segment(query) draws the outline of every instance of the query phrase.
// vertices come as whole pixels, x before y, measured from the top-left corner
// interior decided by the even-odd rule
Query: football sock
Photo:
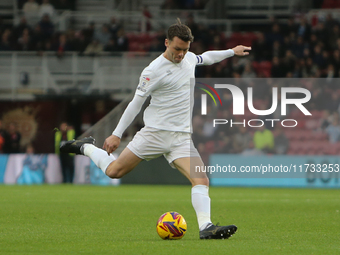
[[[211,202],[209,195],[208,196],[209,187],[205,185],[197,185],[193,187],[192,188],[192,204],[196,212],[199,228],[201,230],[205,229],[211,222],[210,215],[210,200]]]
[[[107,152],[91,144],[84,144],[82,147],[83,153],[84,151],[84,155],[90,157],[91,159],[103,172],[105,175],[107,167],[116,159],[112,154],[108,155]]]

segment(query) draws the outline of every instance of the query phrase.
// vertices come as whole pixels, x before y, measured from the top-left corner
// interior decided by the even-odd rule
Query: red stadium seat
[[[333,155],[339,155],[340,153],[340,143],[338,143],[332,144],[328,142],[327,145],[326,149],[325,147],[326,154]]]
[[[318,121],[314,119],[309,119],[311,120],[306,120],[305,127],[310,130],[315,130],[317,129],[319,124]]]
[[[237,32],[233,32],[229,39],[231,41],[233,41],[237,43],[237,44],[241,44],[242,43],[244,38],[242,33]]]
[[[257,74],[259,74],[260,68],[260,63],[256,61],[253,61],[252,63],[252,67],[256,73]]]
[[[239,44],[235,41],[233,40],[227,40],[226,43],[226,48],[229,49],[234,47]]]

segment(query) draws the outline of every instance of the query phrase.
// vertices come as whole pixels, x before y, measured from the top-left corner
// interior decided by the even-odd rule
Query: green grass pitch
[[[0,254],[170,254],[340,254],[340,190],[252,188],[230,188],[210,187],[210,194],[212,201],[212,219],[214,223],[229,224],[236,224],[239,228],[237,233],[228,240],[199,240],[195,213],[191,205],[190,186],[136,186],[128,185],[116,187],[84,186],[69,185],[15,186],[0,185]],[[156,221],[162,213],[173,210],[182,213],[188,224],[187,234],[180,240],[163,240],[156,234]]]

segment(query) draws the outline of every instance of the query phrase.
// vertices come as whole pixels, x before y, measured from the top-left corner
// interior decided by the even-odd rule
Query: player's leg
[[[80,140],[75,140],[69,141],[64,144],[60,147],[60,151],[64,153],[74,153],[84,155],[90,157],[93,162],[107,175],[111,178],[120,178],[130,171],[140,163],[142,159],[138,157],[127,148],[123,149],[125,150],[120,155],[117,160],[112,154],[108,155],[106,151],[94,145],[94,140],[91,136]]]
[[[201,172],[196,174],[190,171],[190,167],[195,165],[200,166],[204,165],[200,157],[187,157],[183,158],[178,158],[172,162],[175,167],[185,176],[186,176],[192,185],[191,197],[192,199],[192,204],[196,212],[197,217],[200,230],[203,230],[208,225],[212,223],[210,217],[210,198],[208,193],[209,187],[209,180],[205,173]]]
[[[116,160],[109,164],[106,170],[106,175],[110,177],[111,178],[120,178],[134,169],[142,160],[142,159],[136,156],[129,148],[125,148],[123,151]]]
[[[191,194],[192,200],[192,204],[196,212],[200,233],[200,239],[226,239],[232,236],[236,232],[237,228],[235,225],[223,226],[216,226],[212,224],[211,219],[211,201],[209,195],[209,180],[204,172],[197,171],[196,169],[201,169],[204,165],[200,157],[187,157],[183,158],[178,158],[172,162],[175,167],[185,176],[187,177],[192,184],[192,190]]]

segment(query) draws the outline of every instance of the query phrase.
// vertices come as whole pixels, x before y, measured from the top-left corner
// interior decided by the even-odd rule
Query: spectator
[[[270,54],[269,50],[270,48],[267,42],[263,33],[259,33],[257,37],[259,38],[252,44],[252,49],[255,61],[262,61],[269,60]]]
[[[110,38],[109,42],[106,46],[105,44],[104,51],[112,52],[114,52],[118,51],[118,48],[116,42],[114,38]]]
[[[27,15],[33,15],[37,13],[38,13],[39,9],[39,5],[34,1],[36,0],[28,0],[23,6],[23,10],[26,16]]]
[[[337,48],[337,41],[340,37],[340,29],[338,24],[334,25],[331,32],[330,31],[328,36],[329,38],[329,49],[332,50],[338,49]]]
[[[282,61],[285,69],[286,71],[286,75],[289,72],[293,72],[295,68],[295,63],[297,58],[294,56],[291,50],[287,50],[285,54],[285,56]]]
[[[337,77],[337,74],[336,74],[334,66],[331,64],[329,64],[326,71],[326,76],[327,80],[331,80],[336,77]]]
[[[103,53],[103,45],[99,43],[99,41],[95,39],[86,47],[86,48],[84,52],[85,55],[89,55],[94,56],[100,54],[102,51]]]
[[[245,66],[245,68],[241,76],[243,78],[256,78],[256,74],[252,68],[251,63],[247,63]]]
[[[325,24],[326,29],[328,29],[331,33],[331,31],[334,27],[334,26],[339,24],[339,22],[333,18],[333,17],[332,13],[328,13],[326,17]]]
[[[307,19],[303,17],[303,18],[300,19],[300,24],[298,25],[297,32],[298,36],[302,36],[306,41],[309,37],[311,32],[311,28],[307,21]]]
[[[95,31],[95,22],[91,21],[88,25],[88,27],[83,30],[82,29],[82,34],[84,37],[84,38],[86,45],[87,45],[92,42],[94,37]]]
[[[239,128],[238,126],[238,131],[234,136],[234,151],[237,153],[241,153],[247,149],[249,145],[250,144],[248,143],[252,141],[252,137],[245,126],[240,126]]]
[[[12,48],[10,42],[10,35],[11,33],[9,29],[6,29],[2,35],[1,38],[0,47],[0,51],[10,51]]]
[[[107,24],[103,24],[100,30],[96,31],[94,37],[97,40],[104,46],[108,44],[111,37],[111,35],[109,31],[109,28]]]
[[[275,57],[282,58],[284,55],[285,50],[284,49],[283,45],[278,41],[274,41],[272,51],[272,56]]]
[[[305,64],[305,67],[303,67],[302,72],[302,76],[305,77],[316,77],[318,72],[318,68],[316,64],[313,61],[311,57],[308,57]]]
[[[212,77],[218,78],[222,78],[226,77],[226,73],[223,67],[223,64],[221,63],[219,63],[211,67],[212,71],[211,70]]]
[[[72,126],[69,126],[66,122],[62,122],[60,125],[60,129],[55,133],[55,153],[59,155],[62,168],[63,179],[63,183],[71,183],[73,182],[74,170],[74,155],[72,154],[68,154],[62,153],[61,154],[59,149],[61,144],[67,141],[71,140],[75,138],[75,132]]]
[[[25,17],[23,17],[20,19],[20,23],[16,26],[15,26],[13,30],[13,34],[15,39],[16,40],[22,36],[24,30],[28,30],[30,36],[31,34],[32,36],[32,31],[31,27],[27,24],[27,21]]]
[[[58,57],[62,57],[63,56],[65,51],[69,51],[70,49],[69,45],[67,41],[66,35],[65,34],[62,34],[59,36],[59,40],[55,48],[56,52],[57,50],[57,55]]]
[[[26,154],[23,160],[22,167],[21,171],[17,178],[16,183],[19,184],[40,184],[44,183],[45,175],[45,171],[47,167],[48,164],[46,155],[34,155],[34,150],[33,146],[29,144],[26,149]]]
[[[223,49],[224,46],[222,42],[221,37],[219,34],[217,34],[213,36],[213,41],[211,45],[209,45],[209,50],[219,50]]]
[[[297,59],[295,64],[295,68],[293,74],[292,72],[293,78],[300,78],[304,77],[302,75],[302,70],[305,65],[305,63],[304,59]]]
[[[233,141],[232,137],[228,136],[222,131],[220,132],[219,132],[217,136],[218,140],[215,141],[214,150],[215,148],[215,153],[225,153],[229,154],[231,153],[235,153],[234,148]]]
[[[75,34],[74,49],[76,51],[80,53],[81,54],[86,50],[87,44],[85,37],[83,34],[83,31],[79,31],[79,32]]]
[[[3,150],[4,150],[4,153],[20,153],[20,147],[21,135],[17,130],[15,123],[12,122],[8,125],[7,136],[5,139],[5,142]]]
[[[119,52],[120,51],[128,51],[128,39],[125,34],[125,32],[123,28],[121,28],[117,33],[117,38],[116,40]]]
[[[330,97],[327,100],[326,105],[325,103],[325,108],[331,112],[336,112],[338,110],[340,103],[340,99],[338,94],[336,93],[331,93]]]
[[[312,34],[311,35],[309,41],[308,40],[310,54],[313,56],[316,53],[314,52],[315,46],[316,46],[320,44],[320,43],[315,33],[314,33]]]
[[[290,17],[288,20],[287,25],[283,27],[283,33],[285,36],[289,36],[292,33],[296,33],[297,31],[297,25],[296,25],[293,17]]]
[[[51,38],[54,32],[54,26],[50,19],[50,16],[47,14],[45,14],[42,18],[39,24],[44,40],[49,39]]]
[[[117,34],[117,33],[121,27],[121,25],[117,20],[116,18],[112,16],[110,20],[109,27],[110,32],[112,37],[116,38]]]
[[[254,143],[253,141],[249,141],[248,146],[241,154],[241,155],[246,156],[257,156],[264,155],[263,151],[258,149],[254,147]]]
[[[201,115],[197,115],[193,117],[193,129],[194,131],[192,135],[193,135],[193,139],[196,147],[199,143],[203,143],[203,145],[206,141],[206,139],[203,133],[203,127],[204,121]]]
[[[313,62],[320,68],[324,67],[325,65],[325,60],[322,53],[322,49],[320,45],[316,45],[314,48],[314,53]]]
[[[302,58],[304,55],[304,50],[306,47],[306,45],[305,44],[302,36],[299,36],[297,39],[296,43],[293,43],[292,47],[292,51],[293,55],[297,57],[298,58]]]
[[[328,110],[323,110],[322,115],[318,123],[317,128],[318,131],[325,131],[328,126],[329,126],[331,122],[332,124],[332,116]]]
[[[271,76],[271,77],[276,78],[285,77],[287,72],[285,67],[281,64],[280,59],[278,57],[274,57],[272,61]]]
[[[34,29],[32,37],[32,42],[34,46],[35,44],[35,49],[38,51],[40,51],[44,49],[45,36],[44,35],[41,30],[41,26],[38,24],[37,24]]]
[[[3,32],[7,27],[6,23],[5,25],[3,19],[0,15],[0,34],[4,33]]]
[[[22,35],[18,40],[16,49],[19,51],[31,51],[35,49],[28,29],[25,29],[22,34]]]
[[[204,137],[208,139],[212,139],[212,137],[213,137],[216,130],[216,128],[212,125],[213,121],[213,118],[209,117],[206,117],[206,118],[203,125],[203,129],[202,129]]]
[[[334,50],[333,54],[332,58],[333,56],[331,63],[332,61],[333,67],[334,65],[335,73],[336,77],[339,77],[340,75],[339,76],[340,66],[340,50],[336,49],[338,50]]]
[[[40,7],[39,12],[39,16],[41,17],[45,17],[43,16],[48,15],[51,19],[55,14],[55,10],[53,5],[49,3],[49,0],[43,0],[43,1]]]
[[[272,132],[268,129],[266,129],[264,125],[260,127],[259,127],[257,131],[254,134],[253,140],[254,144],[254,147],[259,150],[261,150],[266,153],[272,153],[274,150],[274,137]]]
[[[274,149],[276,154],[286,154],[289,148],[289,140],[285,134],[284,135],[283,129],[281,126],[277,126],[276,130],[276,134],[274,139],[275,149]]]
[[[67,43],[67,47],[68,49],[66,50],[72,51],[76,51],[77,44],[76,33],[73,29],[68,29],[65,34]]]
[[[323,44],[324,47],[328,48],[328,40],[329,36],[327,30],[326,30],[324,22],[319,22],[316,27],[313,31],[319,39]]]
[[[272,30],[271,33],[269,33],[267,37],[267,41],[270,47],[272,47],[274,42],[277,41],[281,43],[282,43],[284,38],[283,38],[281,30],[280,32],[280,27],[278,23],[274,23],[272,26]]]
[[[332,122],[325,130],[329,137],[330,144],[331,143],[338,143],[336,142],[340,141],[340,131],[339,120],[338,118],[334,118]]]
[[[198,26],[194,19],[194,16],[191,14],[189,14],[186,21],[186,25],[190,28],[193,35],[199,34],[198,33]]]

